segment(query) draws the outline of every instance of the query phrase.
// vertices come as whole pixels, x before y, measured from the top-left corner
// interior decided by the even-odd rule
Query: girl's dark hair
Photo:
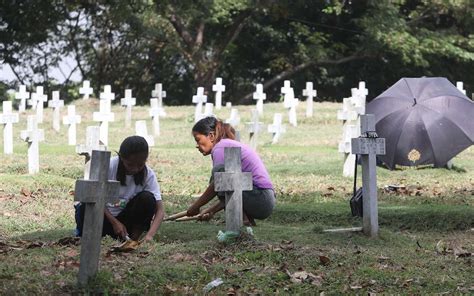
[[[118,154],[119,156],[119,160],[117,172],[116,176],[116,180],[119,181],[122,186],[126,186],[126,171],[125,167],[122,162],[122,158],[126,159],[133,155],[138,155],[136,154],[144,155],[146,160],[148,158],[149,150],[148,143],[143,137],[139,136],[131,136],[124,139],[120,146]],[[143,186],[147,171],[146,166],[141,171],[134,175],[133,174],[135,184]]]
[[[212,132],[214,132],[216,139],[216,144],[222,139],[230,139],[235,140],[235,129],[231,125],[220,120],[214,117],[205,117],[197,122],[192,128],[192,132],[195,132],[207,136]]]

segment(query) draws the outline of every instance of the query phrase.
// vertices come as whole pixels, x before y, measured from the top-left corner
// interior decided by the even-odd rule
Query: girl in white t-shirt
[[[160,187],[154,172],[146,163],[149,152],[148,144],[144,138],[139,136],[130,136],[125,139],[120,146],[118,156],[111,158],[108,175],[109,180],[116,180],[120,182],[119,202],[106,205],[102,235],[109,235],[116,238],[139,240],[141,235],[146,232],[144,239],[146,241],[152,240],[160,226],[164,215],[164,210],[161,198]],[[79,204],[76,208],[77,236],[82,236],[82,229],[85,205]]]

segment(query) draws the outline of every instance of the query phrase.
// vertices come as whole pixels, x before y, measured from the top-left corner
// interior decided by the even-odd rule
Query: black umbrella
[[[464,95],[450,82],[445,78],[403,78],[370,102],[367,106],[366,113],[375,115],[376,123],[376,130],[379,136],[386,139],[386,155],[378,157],[391,169],[395,169],[395,165],[408,166],[428,165],[432,164],[436,167],[445,166],[450,159],[474,143],[474,102]]]

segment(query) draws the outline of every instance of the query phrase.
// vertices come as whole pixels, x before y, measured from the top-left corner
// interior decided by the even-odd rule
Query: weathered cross
[[[214,187],[216,192],[225,192],[225,207],[226,227],[226,231],[240,232],[243,222],[242,191],[249,191],[253,189],[251,172],[242,172],[241,167],[241,147],[224,147],[224,162],[225,172],[218,172],[214,173]]]
[[[222,84],[222,78],[218,77],[216,79],[216,84],[213,85],[212,88],[213,91],[216,92],[215,97],[215,106],[217,110],[220,110],[222,106],[222,92],[225,92],[225,85]]]
[[[52,94],[52,100],[48,100],[48,107],[53,108],[53,129],[58,132],[60,131],[60,108],[65,105],[64,104],[64,100],[60,100],[60,92],[58,91],[53,91]]]
[[[161,83],[157,83],[156,85],[155,83],[155,89],[151,91],[153,92],[151,94],[152,98],[156,98],[158,99],[159,107],[163,108],[163,98],[167,97],[166,96],[166,91],[163,91],[162,85]]]
[[[43,104],[48,101],[48,99],[47,95],[43,93],[43,86],[37,86],[36,91],[36,93],[32,93],[31,96],[31,100],[27,103],[32,106],[33,109],[36,109],[36,117],[37,123],[42,123],[43,121],[43,108],[44,108]]]
[[[119,181],[112,181],[108,180],[108,175],[110,156],[110,151],[92,151],[90,178],[89,180],[77,180],[75,186],[75,193],[74,200],[85,204],[85,212],[81,244],[80,264],[78,276],[78,283],[82,286],[86,285],[90,279],[96,275],[98,268],[104,213],[105,202],[116,202],[120,187]]]
[[[80,115],[76,115],[75,110],[75,105],[68,105],[68,115],[63,117],[63,124],[69,126],[68,129],[68,145],[76,145],[76,125],[80,123],[81,123],[81,117]]]
[[[259,115],[263,115],[263,102],[266,98],[266,94],[263,91],[263,85],[261,84],[257,84],[256,87],[256,92],[253,93],[253,99],[257,101],[256,104],[256,108],[259,114]]]
[[[352,139],[352,153],[355,154],[361,155],[363,192],[363,230],[365,234],[376,238],[379,229],[378,222],[377,193],[376,166],[376,155],[385,155],[385,138],[377,138],[375,131],[375,116],[371,114],[361,115],[361,137]]]
[[[94,112],[93,115],[93,121],[95,121],[99,122],[100,130],[100,138],[103,144],[107,146],[108,144],[108,123],[114,121],[114,113],[111,112],[111,101],[108,99],[104,99],[100,100],[100,108],[99,112]]]
[[[92,154],[92,150],[98,150],[102,151],[107,150],[107,146],[101,145],[100,140],[100,128],[97,126],[88,126],[86,129],[86,140],[85,144],[76,145],[76,152],[77,154],[85,156],[84,179],[89,179],[90,173],[90,161]]]
[[[165,114],[163,108],[159,106],[159,102],[157,98],[154,98],[150,99],[150,106],[149,115],[152,119],[153,135],[156,136],[160,136],[160,119],[158,118],[165,116]]]
[[[259,115],[257,110],[252,108],[251,112],[252,116],[251,115],[252,120],[251,122],[247,122],[247,129],[249,132],[249,143],[251,147],[255,150],[257,149],[258,139],[258,135],[262,129],[263,127],[263,123],[258,121],[259,119]]]
[[[27,129],[22,131],[21,130],[20,138],[26,142],[28,142],[28,168],[29,174],[34,174],[39,172],[39,142],[44,140],[44,132],[42,129],[38,129],[36,115],[29,115],[27,118]]]
[[[196,104],[195,115],[195,122],[199,121],[202,117],[202,104],[206,102],[207,102],[207,95],[204,95],[204,89],[203,87],[199,87],[198,86],[196,95],[193,96],[192,101],[192,102]]]
[[[104,88],[104,92],[100,93],[100,99],[103,100],[107,100],[111,101],[115,100],[115,93],[112,93],[111,90],[111,85],[105,85]]]
[[[4,125],[3,133],[4,149],[4,154],[13,154],[13,123],[19,123],[19,113],[12,113],[12,101],[3,101],[3,112],[0,116],[0,124]]]
[[[345,177],[353,177],[355,168],[355,155],[351,153],[351,145],[352,138],[356,138],[360,136],[360,131],[358,126],[354,124],[343,124],[343,137],[338,146],[338,151],[344,154],[343,175]]]
[[[136,135],[143,137],[147,142],[149,147],[154,146],[154,140],[153,136],[148,134],[147,125],[145,120],[139,120],[135,122],[135,125]]]
[[[314,88],[313,90],[313,82],[306,82],[306,89],[303,90],[302,95],[307,97],[306,104],[306,117],[312,117],[313,115],[313,98],[317,96],[317,92]]]
[[[26,89],[26,85],[20,85],[19,88],[19,92],[16,93],[14,98],[20,100],[19,107],[19,111],[20,113],[25,112],[26,108],[26,99],[27,101],[30,97],[30,92],[27,92]]]
[[[286,80],[284,81],[284,85],[281,89],[281,93],[284,95],[288,94],[290,90],[292,90],[291,84],[290,80]]]
[[[132,113],[132,106],[135,106],[136,104],[136,98],[132,97],[132,90],[130,89],[126,89],[125,92],[125,97],[121,99],[121,105],[125,107],[126,109],[125,119],[125,123],[126,127],[131,127]]]
[[[90,81],[86,80],[83,81],[83,85],[80,89],[79,87],[79,93],[83,95],[83,100],[88,100],[90,95],[93,94],[93,88],[90,87]]]
[[[275,113],[274,116],[273,120],[273,124],[268,125],[268,132],[273,134],[272,140],[272,144],[276,144],[278,141],[281,135],[282,134],[286,132],[286,127],[282,123],[282,114],[280,113]]]

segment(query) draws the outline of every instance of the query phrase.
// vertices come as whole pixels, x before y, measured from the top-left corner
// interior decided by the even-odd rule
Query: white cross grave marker
[[[148,134],[147,125],[145,120],[139,120],[135,122],[135,125],[136,135],[143,137],[147,142],[150,147],[154,146],[155,145],[153,136]]]
[[[43,113],[44,107],[43,103],[48,101],[48,99],[47,95],[43,93],[43,86],[37,86],[36,91],[36,93],[32,93],[31,96],[31,100],[27,103],[32,106],[33,109],[36,109],[36,117],[37,123],[43,123]]]
[[[253,93],[253,99],[258,101],[256,103],[256,108],[259,113],[259,115],[263,115],[263,102],[266,98],[266,94],[263,91],[263,85],[261,84],[257,84],[256,87],[256,92]]]
[[[268,132],[273,134],[272,140],[272,144],[276,144],[278,141],[281,135],[282,134],[286,132],[286,128],[285,125],[282,125],[282,114],[280,113],[275,113],[274,116],[273,120],[273,124],[268,125]]]
[[[82,286],[86,285],[90,279],[96,275],[98,269],[104,213],[105,202],[116,202],[120,187],[120,183],[117,181],[108,180],[108,174],[110,162],[110,151],[98,151],[94,150],[92,153],[91,163],[90,180],[77,180],[75,186],[75,191],[74,200],[85,204],[85,213],[81,243],[80,264],[78,276],[78,283]]]
[[[226,106],[225,104],[226,108],[231,109],[232,107],[232,102],[226,102]]]
[[[285,95],[284,102],[284,107],[289,110],[288,111],[289,123],[294,126],[296,127],[297,125],[297,118],[296,107],[299,103],[298,98],[294,98],[294,92],[292,88],[291,87]]]
[[[463,82],[461,81],[457,81],[456,84],[456,88],[460,90],[465,96],[466,94],[466,90],[464,89]]]
[[[86,140],[85,144],[76,145],[76,152],[77,154],[85,156],[84,175],[85,180],[89,179],[90,175],[90,160],[92,156],[92,150],[98,150],[103,151],[107,150],[107,146],[101,145],[100,140],[100,127],[96,126],[88,126],[86,129]]]
[[[199,87],[198,86],[196,95],[193,96],[192,101],[192,102],[196,104],[195,115],[195,122],[199,121],[202,117],[203,119],[202,111],[202,107],[203,103],[207,102],[207,95],[204,95],[204,89],[203,87]]]
[[[83,95],[83,100],[88,100],[90,95],[93,94],[93,88],[90,87],[90,81],[88,80],[84,80],[83,82],[83,86],[79,88],[79,93]]]
[[[259,119],[259,115],[257,110],[256,109],[252,109],[251,111],[252,115],[252,117],[251,115],[252,120],[251,122],[247,122],[247,129],[249,132],[249,145],[255,150],[257,149],[258,139],[258,135],[262,129],[263,127],[263,123],[258,121]]]
[[[99,112],[94,112],[93,115],[93,121],[95,121],[99,122],[100,130],[100,137],[101,141],[104,145],[108,146],[108,123],[114,121],[114,113],[111,112],[111,101],[108,99],[102,99],[104,100],[100,100],[100,108]]]
[[[20,138],[26,142],[28,142],[28,170],[29,174],[34,174],[39,172],[39,142],[44,140],[44,132],[42,129],[38,129],[36,115],[29,115],[27,118],[27,129],[22,131],[21,130]]]
[[[376,167],[376,155],[385,155],[385,138],[377,138],[375,131],[375,117],[373,114],[361,115],[361,129],[362,135],[361,137],[352,139],[352,153],[361,155],[362,172],[363,210],[363,232],[371,237],[377,237],[379,228],[378,223],[377,192]]]
[[[212,116],[214,115],[213,112],[213,107],[214,107],[213,103],[206,103],[205,106],[203,114],[203,118],[206,117]]]
[[[222,106],[222,92],[225,92],[225,85],[222,84],[222,78],[218,77],[216,79],[216,85],[215,83],[212,87],[212,90],[216,92],[215,97],[215,106],[217,110],[220,110]]]
[[[68,130],[68,145],[76,145],[76,125],[80,123],[81,123],[81,117],[80,115],[76,115],[75,110],[75,105],[68,105],[68,115],[63,117],[63,124],[65,125],[69,125]]]
[[[136,98],[132,97],[132,90],[130,89],[126,89],[125,92],[125,97],[121,99],[121,105],[125,107],[126,109],[125,119],[125,123],[126,127],[130,127],[131,126],[132,114],[132,106],[135,106],[136,104]]]
[[[240,117],[238,111],[238,109],[232,107],[229,119],[226,120],[226,123],[229,123],[232,127],[236,128],[240,123]]]
[[[317,96],[317,92],[314,88],[313,90],[313,82],[306,82],[306,89],[303,90],[302,95],[307,97],[306,104],[306,117],[312,117],[313,115],[313,98]]]
[[[152,94],[152,98],[156,98],[158,99],[159,107],[163,108],[163,98],[167,97],[166,96],[166,91],[163,91],[161,83],[157,83],[156,85],[155,83],[155,88],[156,89],[152,90],[151,96]]]
[[[115,100],[115,93],[112,93],[111,89],[111,85],[106,85],[104,86],[104,90],[101,94],[100,92],[100,99],[103,100],[107,100],[111,101]]]
[[[0,116],[0,124],[4,125],[3,132],[4,154],[13,154],[13,123],[19,123],[19,113],[12,113],[12,101],[3,101],[3,112]]]
[[[158,118],[165,116],[165,113],[162,107],[159,106],[159,102],[157,98],[154,98],[150,99],[150,106],[149,115],[152,119],[153,135],[156,136],[160,136],[160,119]]]
[[[291,84],[290,80],[285,80],[284,83],[284,87],[281,88],[281,93],[284,95],[286,95],[291,89],[292,91]]]
[[[225,172],[218,172],[214,173],[214,184],[216,192],[225,192],[225,207],[226,227],[226,231],[240,232],[243,222],[242,191],[249,191],[253,189],[252,178],[252,172],[242,172],[241,165],[241,147],[224,147],[224,162]]]
[[[26,108],[26,99],[27,101],[30,97],[30,92],[27,92],[26,89],[26,85],[20,85],[19,88],[19,92],[16,93],[14,98],[20,100],[18,108],[20,108],[17,110],[21,113],[25,112]]]
[[[53,108],[53,129],[57,132],[61,131],[60,130],[60,110],[63,105],[64,107],[64,100],[60,100],[60,92],[58,91],[53,91],[52,94],[52,100],[48,100],[48,107]]]

